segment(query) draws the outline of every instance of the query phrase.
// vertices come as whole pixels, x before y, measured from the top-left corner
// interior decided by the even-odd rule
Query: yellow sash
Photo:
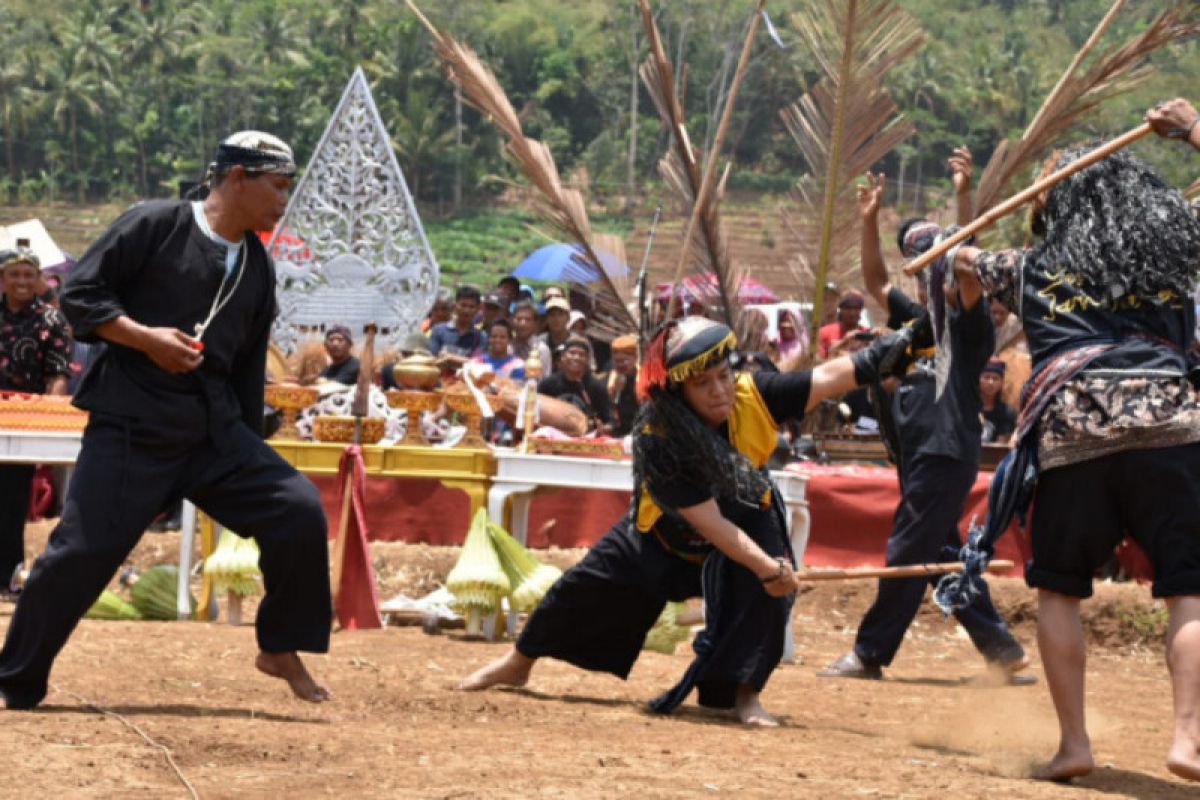
[[[756,386],[752,374],[742,374],[737,378],[735,400],[728,422],[728,431],[731,444],[748,458],[757,469],[765,466],[776,447],[778,435],[778,425],[768,409]],[[645,533],[650,531],[663,513],[651,497],[647,489],[643,486],[638,506],[637,523],[638,530]],[[765,508],[770,502],[770,494],[768,490],[762,501]]]

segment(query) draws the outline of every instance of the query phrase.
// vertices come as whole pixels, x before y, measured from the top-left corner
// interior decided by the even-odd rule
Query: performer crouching
[[[1171,615],[1166,637],[1167,661],[1174,689],[1175,728],[1166,766],[1178,776],[1200,781],[1200,396],[1189,379],[1185,355],[1193,336],[1194,316],[1191,294],[1200,273],[1200,226],[1180,193],[1166,185],[1150,166],[1122,150],[1065,180],[1036,201],[1032,223],[1044,240],[1033,249],[986,252],[964,246],[947,254],[961,282],[978,280],[989,294],[1020,314],[1036,367],[1023,393],[1017,432],[1019,443],[1004,474],[1015,478],[992,488],[997,508],[1020,508],[1027,500],[1019,492],[1036,475],[1032,522],[1033,558],[1025,579],[1039,594],[1038,639],[1041,657],[1060,725],[1060,745],[1055,757],[1035,772],[1035,777],[1060,781],[1092,771],[1094,762],[1085,722],[1085,642],[1079,602],[1092,594],[1092,576],[1127,533],[1140,543],[1154,565],[1153,597],[1163,598]],[[1088,152],[1079,147],[1050,160],[1046,173]],[[1007,520],[989,521],[980,550]]]
[[[498,684],[524,686],[538,657],[555,657],[586,669],[627,677],[648,632],[668,601],[704,596],[705,628],[695,641],[696,658],[679,684],[650,704],[656,712],[671,712],[697,687],[702,706],[735,709],[740,722],[769,727],[778,723],[761,705],[759,695],[782,656],[784,628],[797,584],[781,500],[764,466],[775,447],[779,422],[800,418],[821,401],[875,378],[888,355],[905,349],[902,337],[888,336],[850,357],[830,361],[811,371],[736,376],[728,360],[737,343],[729,327],[697,316],[668,323],[650,343],[639,373],[639,394],[644,402],[634,426],[634,490],[630,511],[548,593],[529,619],[513,651],[469,676],[460,688],[479,691]]]
[[[211,193],[203,203],[154,201],[132,207],[86,252],[71,273],[61,298],[63,309],[80,341],[106,340],[108,347],[86,376],[75,400],[90,416],[60,522],[34,566],[14,613],[0,657],[0,693],[9,709],[33,709],[46,696],[51,665],[76,625],[160,511],[185,496],[227,528],[258,541],[266,595],[257,613],[258,670],[286,680],[297,697],[318,703],[330,694],[312,679],[296,651],[327,652],[332,616],[325,517],[316,488],[262,441],[264,378],[271,323],[276,310],[274,265],[254,231],[272,229],[284,212],[295,168],[291,149],[276,137],[248,130],[222,141],[210,170]]]

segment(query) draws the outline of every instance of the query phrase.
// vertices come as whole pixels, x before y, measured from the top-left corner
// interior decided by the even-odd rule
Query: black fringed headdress
[[[1035,226],[1044,231],[1044,241],[1037,249],[1044,262],[1069,271],[1102,302],[1115,303],[1127,298],[1154,304],[1176,303],[1190,295],[1200,273],[1200,225],[1181,192],[1167,185],[1150,165],[1126,151],[1120,151],[1062,181],[1050,190],[1044,205],[1035,210]],[[1091,146],[1076,146],[1062,152],[1054,162],[1055,170],[1092,151]]]

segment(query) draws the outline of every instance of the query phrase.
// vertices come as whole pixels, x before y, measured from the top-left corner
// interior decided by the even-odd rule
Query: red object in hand
[[[192,348],[198,352],[203,352],[205,348],[203,341],[195,341],[191,343]]]

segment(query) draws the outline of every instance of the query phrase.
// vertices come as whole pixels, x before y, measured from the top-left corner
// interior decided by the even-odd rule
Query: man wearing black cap
[[[352,336],[349,328],[343,325],[335,325],[328,328],[325,335],[324,347],[331,362],[321,374],[322,378],[347,385],[356,385],[360,369],[360,363],[358,359],[351,355],[353,344]]]
[[[9,709],[32,709],[45,698],[52,663],[76,625],[160,511],[183,496],[228,528],[257,540],[266,593],[256,617],[259,671],[286,680],[297,697],[318,703],[331,695],[310,676],[296,651],[326,652],[332,620],[325,517],[317,489],[261,440],[267,345],[276,308],[274,267],[255,231],[272,229],[284,213],[295,167],[290,148],[272,135],[249,131],[230,136],[219,146],[207,178],[212,190],[204,202],[156,201],[135,206],[119,218],[84,255],[72,271],[62,295],[62,307],[79,340],[107,342],[107,348],[85,378],[74,402],[91,413],[62,518],[32,570],[15,610],[0,657],[0,693]]]
[[[497,290],[493,290],[482,296],[482,304],[481,321],[479,325],[479,329],[490,335],[491,326],[496,320],[507,319],[508,315],[509,302],[504,294]]]
[[[592,355],[590,344],[585,337],[572,336],[557,348],[559,370],[539,382],[538,393],[562,399],[579,407],[589,418],[589,428],[604,434],[611,432],[613,420],[610,400],[604,383],[591,373],[590,366]]]

